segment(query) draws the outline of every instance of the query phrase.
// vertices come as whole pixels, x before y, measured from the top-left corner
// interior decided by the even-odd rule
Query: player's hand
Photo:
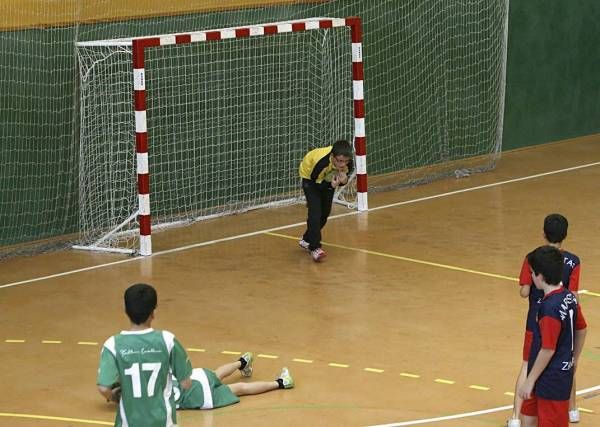
[[[533,391],[534,384],[529,382],[530,381],[526,380],[521,387],[520,386],[517,392],[519,397],[524,400],[530,399]]]
[[[331,182],[331,185],[333,189],[337,188],[340,184],[340,182],[338,174],[335,174]]]
[[[347,173],[345,172],[339,172],[335,175],[338,177],[338,183],[344,185],[347,183],[348,179]]]
[[[110,401],[117,403],[120,401],[121,395],[121,389],[120,385],[117,385],[111,389],[111,396]]]

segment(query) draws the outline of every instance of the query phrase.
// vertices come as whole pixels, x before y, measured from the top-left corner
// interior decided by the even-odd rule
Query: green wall
[[[504,150],[591,134],[600,132],[600,0],[561,0],[557,1],[537,0],[511,0],[509,15],[509,34],[505,116],[503,138]]]
[[[306,6],[299,5],[178,17],[31,30],[7,31],[0,33],[0,157],[0,247],[76,232],[78,219],[78,140],[73,120],[77,74],[73,43],[75,39],[88,40],[181,31],[230,26],[232,22],[246,24],[306,17]],[[503,140],[504,150],[600,132],[600,0],[511,0],[509,16],[508,58]],[[373,53],[367,58],[366,87],[378,86],[392,75],[402,75],[403,70],[388,48],[393,45],[400,56],[403,50],[420,48],[401,41],[410,39],[387,34],[383,30],[387,21],[396,18],[397,10],[382,10],[378,4],[405,6],[405,0],[378,3],[368,0],[343,0],[312,7],[310,16],[328,15],[347,16],[358,14],[369,5],[371,25],[366,28],[364,51]],[[389,131],[400,119],[399,93],[378,89],[367,93],[368,136],[372,142],[389,137]],[[439,97],[431,85],[424,85],[427,99]],[[422,105],[422,115],[438,114],[434,107]],[[386,172],[386,165],[378,164],[370,170]],[[409,136],[402,135],[402,143],[412,148]],[[409,37],[412,30],[410,25],[402,27]],[[406,4],[406,8],[419,8],[420,4]],[[441,36],[439,42],[448,43],[449,38]],[[459,157],[466,153],[449,153]]]

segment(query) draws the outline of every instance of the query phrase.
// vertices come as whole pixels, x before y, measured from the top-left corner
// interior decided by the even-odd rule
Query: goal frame
[[[355,157],[356,203],[349,203],[341,196],[339,202],[360,211],[368,211],[367,188],[365,117],[364,96],[364,73],[362,47],[362,24],[360,16],[353,16],[345,18],[312,18],[247,26],[207,30],[147,37],[78,42],[77,46],[126,46],[132,48],[133,101],[135,113],[135,132],[138,208],[130,217],[90,246],[75,246],[73,248],[126,253],[133,253],[134,249],[108,248],[100,246],[103,241],[115,234],[128,223],[137,218],[139,225],[139,246],[138,253],[144,257],[152,254],[152,233],[150,199],[150,169],[148,153],[150,137],[147,130],[145,52],[150,49],[162,46],[203,42],[217,42],[221,40],[263,36],[272,36],[277,34],[343,27],[349,27],[352,50],[352,83],[354,122],[354,136],[353,141]]]

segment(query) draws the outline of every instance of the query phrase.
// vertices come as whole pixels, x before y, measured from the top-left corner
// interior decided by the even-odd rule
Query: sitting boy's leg
[[[278,383],[275,381],[254,381],[256,382],[242,383],[238,383],[230,384],[229,387],[232,393],[239,397],[240,396],[260,394],[266,392],[278,389]]]
[[[245,383],[236,383],[229,385],[230,390],[237,396],[252,395],[258,394],[278,389],[289,389],[294,387],[294,381],[287,368],[283,368],[277,379],[273,381],[261,381]]]
[[[227,377],[234,373],[236,371],[240,369],[242,376],[249,377],[252,375],[253,365],[253,354],[250,352],[245,352],[237,361],[220,366],[214,371],[219,380],[222,380]]]

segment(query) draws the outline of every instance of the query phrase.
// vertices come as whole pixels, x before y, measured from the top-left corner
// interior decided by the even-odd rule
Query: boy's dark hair
[[[157,305],[157,294],[155,289],[150,285],[142,283],[138,283],[131,286],[126,290],[124,295],[125,309],[126,313],[131,321],[132,322],[137,325],[144,323],[149,317]]]
[[[559,214],[555,213],[547,216],[544,221],[544,233],[547,240],[551,243],[560,243],[567,237],[568,222],[566,218]]]
[[[348,141],[344,140],[338,140],[333,144],[332,151],[333,156],[336,157],[340,155],[342,155],[349,158],[352,158],[353,154],[352,146],[351,145]]]
[[[560,250],[552,246],[547,245],[539,247],[532,252],[528,254],[527,259],[531,268],[536,275],[542,274],[546,283],[550,285],[557,285],[561,282],[564,265],[564,259]]]

